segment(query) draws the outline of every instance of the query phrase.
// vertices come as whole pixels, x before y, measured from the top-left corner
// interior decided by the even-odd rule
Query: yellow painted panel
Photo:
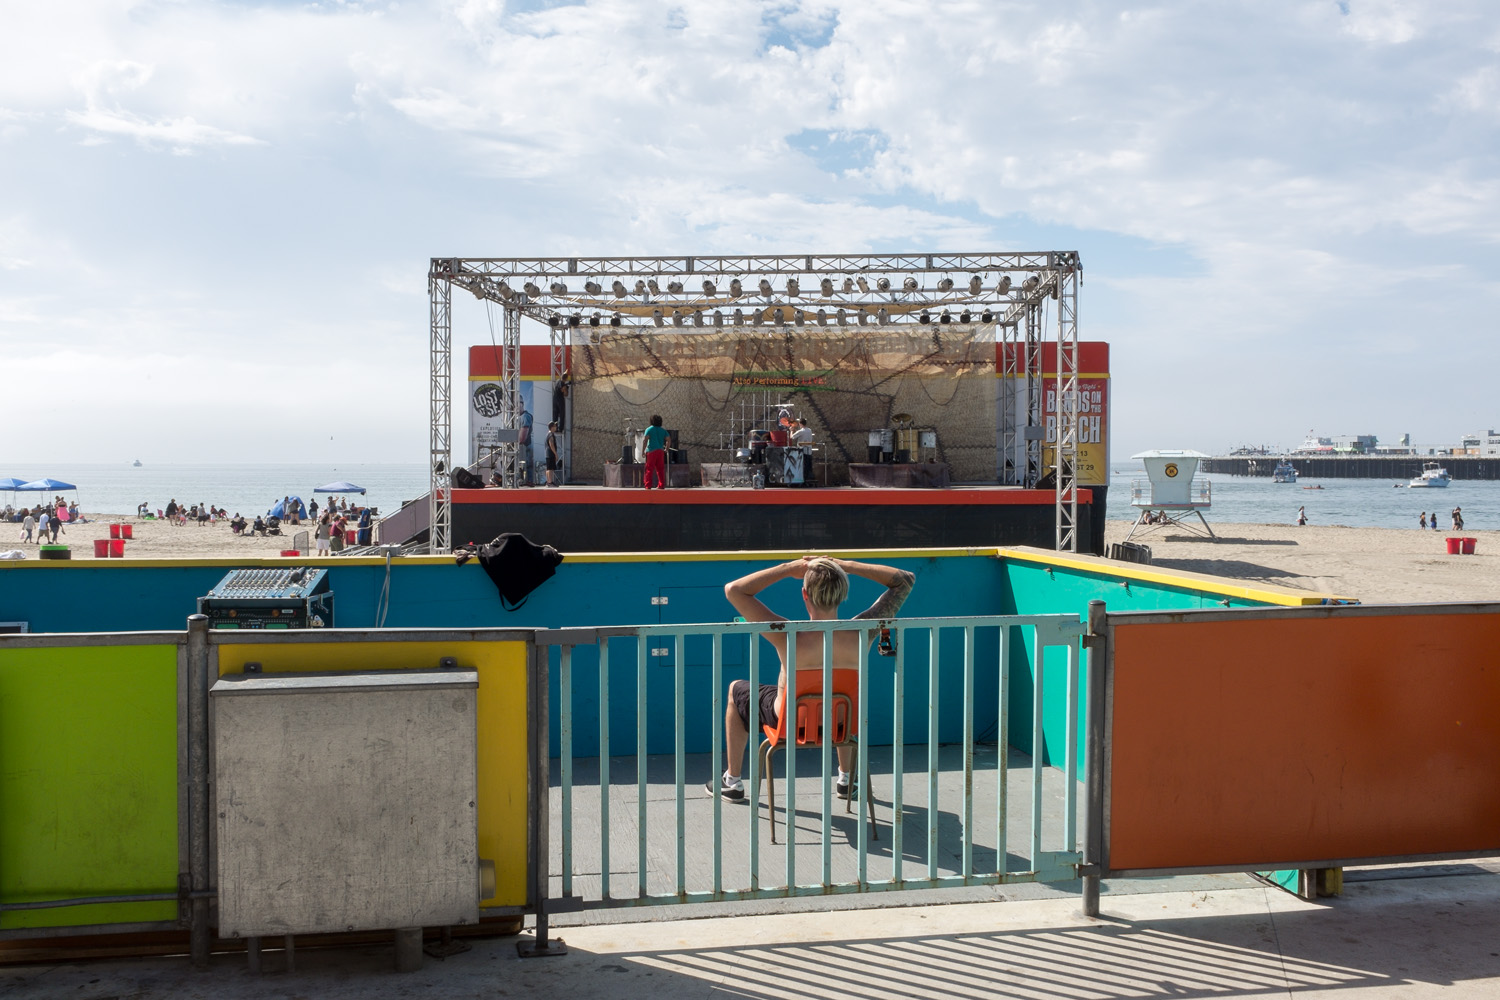
[[[272,673],[358,670],[435,669],[442,657],[455,657],[460,668],[476,670],[480,679],[477,694],[477,801],[478,845],[480,857],[496,862],[496,895],[484,902],[490,906],[521,906],[527,902],[527,813],[528,765],[527,730],[527,644],[519,641],[485,642],[362,642],[344,643],[290,642],[265,644],[219,643],[219,674],[240,673],[247,662],[260,662],[263,671]]]

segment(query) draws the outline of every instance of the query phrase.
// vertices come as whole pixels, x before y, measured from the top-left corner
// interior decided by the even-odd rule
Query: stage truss
[[[562,381],[568,332],[582,326],[616,330],[761,328],[768,334],[793,327],[860,328],[909,324],[996,323],[1003,365],[998,483],[1034,487],[1050,474],[1054,482],[1057,550],[1078,551],[1076,474],[1079,416],[1077,298],[1083,269],[1076,251],[1018,253],[559,258],[432,258],[429,276],[431,307],[430,551],[447,553],[452,547],[451,487],[452,475],[452,287],[501,306],[504,311],[501,385],[502,429],[516,430],[520,420],[519,366],[521,319],[528,316],[549,329],[552,384]],[[1049,311],[1054,315],[1058,362],[1056,399],[1049,412],[1042,390],[1042,348]],[[506,486],[517,484],[520,458],[514,435],[505,436],[496,462]],[[1048,417],[1056,422],[1056,441],[1045,469],[1043,444]]]

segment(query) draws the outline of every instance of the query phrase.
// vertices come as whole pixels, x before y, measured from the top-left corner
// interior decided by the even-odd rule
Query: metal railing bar
[[[746,752],[748,759],[748,787],[753,797],[748,813],[749,837],[750,890],[756,891],[760,890],[759,845],[759,803],[759,784],[762,777],[759,773],[760,755],[757,750],[761,733],[759,714],[759,702],[760,648],[757,634],[749,638],[747,696],[748,734]]]
[[[560,701],[559,710],[560,726],[561,834],[562,894],[564,898],[572,896],[573,856],[572,823],[573,801],[573,752],[572,646],[565,645],[560,648],[559,681]]]
[[[98,896],[43,900],[14,903],[0,903],[0,912],[44,910],[86,905],[177,901],[182,898],[202,898],[211,899],[217,897],[217,891],[210,889],[180,893],[176,891],[155,893]]]
[[[637,636],[637,721],[637,774],[638,790],[637,815],[638,851],[638,895],[645,898],[648,894],[648,783],[647,714],[648,644],[646,636]]]
[[[973,816],[974,738],[973,714],[975,669],[974,658],[974,626],[965,626],[964,632],[963,689],[963,704],[965,708],[963,722],[963,783],[962,806],[962,873],[966,876],[972,874],[973,866],[972,854],[974,837]]]
[[[676,717],[675,748],[676,818],[677,850],[676,855],[676,889],[679,894],[685,891],[686,883],[685,771],[686,767],[685,735],[686,721],[685,662],[685,636],[678,633],[674,645],[674,669]]]
[[[601,895],[606,900],[610,898],[610,769],[609,696],[609,637],[602,637],[598,645],[599,698],[599,752],[600,814],[601,834],[600,839]]]
[[[640,897],[622,897],[599,902],[590,908],[611,909],[650,906],[672,906],[685,903],[703,903],[766,900],[873,892],[944,889],[1032,883],[1037,881],[1035,872],[1014,872],[1002,877],[998,874],[962,876],[957,875],[910,879],[898,881],[844,882],[726,891],[716,893],[709,891],[689,891],[681,895],[674,894]]]
[[[0,651],[21,648],[58,648],[163,645],[173,645],[185,642],[186,630],[163,631],[107,633],[78,633],[60,632],[26,633],[0,635]]]
[[[896,629],[897,646],[894,669],[893,718],[893,748],[892,879],[900,881],[903,869],[904,793],[904,735],[905,695],[904,666],[907,628],[901,626]]]
[[[723,851],[722,798],[718,791],[724,769],[723,754],[724,726],[722,640],[722,635],[716,633],[712,638],[712,674],[711,769],[713,794],[712,799],[714,843],[713,854],[713,892],[720,892],[723,888]]]
[[[1041,868],[1043,799],[1043,773],[1046,746],[1044,731],[1044,671],[1045,649],[1043,631],[1039,628],[1034,631],[1033,652],[1031,790],[1031,816],[1030,863],[1033,870]]]
[[[795,629],[788,632],[785,663],[793,665],[788,678],[789,689],[782,713],[785,724],[784,752],[786,777],[785,786],[785,884],[789,887],[796,885],[796,796],[795,787],[797,764],[797,742],[795,738],[794,713],[795,691],[795,668],[800,630]]]
[[[1004,874],[1008,868],[1007,819],[1009,720],[1010,627],[1002,624],[999,628],[998,656],[997,757],[996,821],[997,862],[999,871]]]
[[[939,841],[938,816],[939,691],[940,629],[935,626],[929,628],[928,712],[927,785],[927,865],[929,878],[936,878],[938,873],[937,850]]]
[[[871,621],[837,620],[791,620],[770,624],[761,622],[695,623],[669,625],[645,624],[596,630],[617,635],[638,635],[653,636],[683,634],[759,635],[769,631],[793,632],[800,631],[868,631],[871,627]],[[1010,624],[1023,626],[1052,625],[1062,622],[1077,624],[1082,621],[1079,614],[1055,613],[1035,615],[998,615],[913,617],[899,619],[905,625],[918,628],[934,625],[940,628],[961,627],[966,625],[993,626],[1001,619]],[[537,630],[540,637],[559,630]],[[321,630],[316,634],[326,634],[328,630]]]
[[[822,787],[822,839],[821,850],[822,882],[826,883],[832,880],[832,803],[831,760],[833,756],[832,738],[833,698],[833,631],[824,631],[823,636],[822,692],[821,747]]]
[[[861,797],[855,809],[862,814],[868,812],[868,805],[862,811],[857,807],[865,804],[864,796],[872,796],[868,801],[873,802],[873,793],[869,767],[867,734],[868,712],[869,644],[862,641],[859,648],[858,687],[856,698],[856,729],[857,739],[855,769],[851,779],[858,782],[857,794]],[[868,850],[869,824],[864,815],[859,815],[857,839],[857,883],[863,885],[868,881]]]
[[[1065,776],[1064,801],[1063,850],[1073,851],[1078,849],[1077,830],[1077,802],[1079,711],[1080,689],[1080,638],[1073,638],[1067,646],[1066,711],[1066,745],[1064,759],[1064,772]]]

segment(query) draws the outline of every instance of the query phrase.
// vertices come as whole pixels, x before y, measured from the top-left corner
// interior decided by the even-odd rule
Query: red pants
[[[653,477],[659,489],[666,489],[666,455],[665,448],[646,453],[645,460],[645,470],[643,480],[644,489],[652,489]]]

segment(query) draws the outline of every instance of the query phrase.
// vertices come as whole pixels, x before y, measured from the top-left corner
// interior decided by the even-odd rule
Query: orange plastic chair
[[[775,752],[787,737],[786,724],[789,716],[795,716],[795,739],[798,747],[822,745],[823,704],[824,698],[822,687],[823,673],[821,669],[797,671],[797,690],[795,704],[789,711],[784,706],[776,726],[762,724],[765,739],[759,747],[760,771],[767,779],[772,844],[776,843],[776,817],[772,763]],[[833,670],[832,719],[831,745],[835,748],[847,746],[857,748],[856,717],[858,670],[844,668]],[[871,839],[878,840],[873,798],[869,788],[869,774],[854,776],[856,791],[868,804]],[[851,800],[845,799],[845,812],[851,812]],[[759,799],[756,789],[752,798]],[[784,691],[779,700],[785,702]]]

